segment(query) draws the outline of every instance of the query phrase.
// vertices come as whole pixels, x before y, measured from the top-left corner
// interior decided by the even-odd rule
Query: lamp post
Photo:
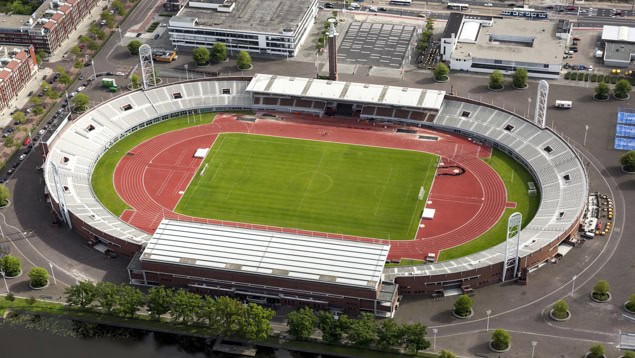
[[[7,283],[4,271],[1,267],[0,270],[0,274],[2,275],[7,292],[8,295],[10,292],[9,287]]]
[[[488,310],[486,311],[487,317],[486,332],[489,332],[489,328],[490,316],[492,312],[492,310]]]
[[[535,348],[538,342],[537,341],[533,341],[531,342],[532,346],[532,349],[531,358],[534,358]]]
[[[52,277],[54,281],[54,285],[56,285],[56,281],[53,265],[50,261],[49,264],[51,271]]]
[[[530,116],[530,108],[532,100],[529,96],[528,101],[527,117],[528,120]]]
[[[184,66],[186,73],[186,80],[189,80],[188,69],[189,65],[188,67],[188,64],[185,64]]]
[[[586,146],[587,135],[589,127],[588,125],[585,125],[585,131],[583,143],[583,146]]]
[[[434,335],[433,338],[433,351],[435,350],[436,344],[436,339],[438,331],[437,327],[432,329]]]
[[[120,45],[123,46],[124,46],[123,44],[123,40],[122,36],[121,29],[120,27],[117,28],[120,38]]]
[[[94,64],[94,61],[91,57],[91,66],[93,70],[93,77],[96,81],[97,76],[96,78],[96,72]]]
[[[575,281],[577,277],[577,275],[574,275],[572,279],[572,285],[571,292],[570,296],[573,296],[575,288]]]

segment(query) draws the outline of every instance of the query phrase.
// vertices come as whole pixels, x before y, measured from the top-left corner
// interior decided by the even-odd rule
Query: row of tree
[[[356,319],[351,319],[345,315],[335,317],[331,312],[323,311],[316,313],[308,306],[288,314],[288,321],[289,333],[297,339],[305,340],[311,338],[318,328],[321,333],[322,340],[328,343],[341,343],[344,338],[353,345],[365,348],[374,347],[384,350],[404,348],[415,353],[421,350],[429,348],[430,344],[425,338],[426,332],[426,327],[420,323],[408,324],[399,324],[391,318],[377,322],[373,314],[364,312]]]
[[[518,88],[526,88],[528,79],[528,71],[523,68],[517,68],[512,75],[512,83],[513,87]],[[495,70],[490,74],[489,88],[495,90],[502,89],[504,86],[504,77],[501,71]]]
[[[119,286],[109,282],[100,282],[96,284],[86,281],[70,287],[65,290],[67,305],[86,310],[98,310],[106,314],[127,317],[134,317],[140,309],[145,308],[153,320],[160,320],[162,316],[167,315],[175,322],[207,326],[212,334],[222,336],[241,337],[251,340],[264,340],[272,333],[270,321],[275,315],[275,311],[253,303],[244,304],[235,299],[223,296],[216,298],[208,296],[202,296],[182,289],[176,290],[163,287],[153,287],[145,294],[135,287],[123,284]]]
[[[218,64],[227,60],[228,58],[228,50],[226,45],[221,42],[217,42],[212,46],[211,51],[204,47],[200,47],[193,50],[193,59],[198,66],[205,66],[210,64],[210,62]],[[244,70],[251,68],[252,64],[252,60],[251,57],[247,51],[240,50],[236,58],[236,64],[239,69]]]
[[[615,85],[613,93],[615,97],[619,99],[623,99],[628,98],[633,86],[631,84],[627,79],[620,79]],[[594,97],[599,100],[605,100],[609,98],[610,88],[608,84],[602,81],[603,82],[599,82],[595,89],[595,93]]]
[[[418,55],[423,55],[429,46],[433,36],[434,22],[434,18],[428,18],[426,21],[426,29],[422,33],[416,47]]]

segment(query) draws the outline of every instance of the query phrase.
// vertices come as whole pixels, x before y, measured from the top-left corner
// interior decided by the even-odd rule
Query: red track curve
[[[466,138],[436,131],[417,129],[418,135],[429,135],[439,137],[436,141],[419,140],[414,134],[395,133],[395,126],[372,126],[366,122],[353,119],[326,119],[285,113],[284,121],[264,120],[245,122],[236,120],[234,115],[218,114],[213,124],[193,127],[164,134],[143,142],[128,153],[116,167],[114,175],[115,188],[124,201],[134,209],[123,212],[121,219],[148,233],[153,233],[163,217],[167,218],[264,229],[362,241],[377,242],[382,240],[241,223],[234,223],[184,216],[173,211],[182,193],[186,189],[202,160],[192,156],[196,148],[211,147],[218,134],[226,132],[238,132],[414,150],[437,154],[445,165],[459,165],[467,171],[461,176],[436,176],[428,198],[427,206],[436,209],[434,220],[422,220],[415,240],[405,241],[391,241],[390,260],[402,258],[422,259],[430,253],[463,244],[477,237],[492,227],[500,218],[507,204],[506,191],[504,184],[496,172],[479,158],[491,155],[491,148],[482,146]]]

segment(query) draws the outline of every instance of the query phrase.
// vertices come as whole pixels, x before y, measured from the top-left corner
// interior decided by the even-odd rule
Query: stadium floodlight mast
[[[151,86],[156,85],[156,80],[154,72],[154,66],[152,56],[152,51],[151,47],[147,44],[142,44],[139,49],[139,54],[142,76],[143,85],[143,89],[146,90]]]

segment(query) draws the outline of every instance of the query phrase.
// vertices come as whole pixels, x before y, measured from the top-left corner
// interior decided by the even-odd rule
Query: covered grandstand
[[[364,108],[391,108],[393,112],[382,115],[381,119],[426,126],[472,137],[506,152],[522,164],[534,175],[542,200],[537,215],[521,232],[520,267],[527,272],[556,254],[558,245],[575,231],[586,201],[588,184],[584,166],[572,148],[549,129],[542,129],[513,114],[497,108],[455,97],[447,97],[444,92],[343,82],[331,82],[297,78],[292,81],[303,84],[293,88],[284,87],[267,75],[258,75],[253,78],[217,78],[176,83],[127,93],[99,105],[72,122],[47,142],[49,152],[43,169],[46,185],[50,193],[53,210],[87,240],[99,241],[117,253],[131,257],[137,255],[151,239],[150,235],[122,221],[102,206],[91,189],[91,173],[100,156],[118,140],[135,131],[157,122],[190,113],[258,109],[311,113],[317,116],[325,115],[330,103],[343,103],[361,107],[351,115],[364,115]],[[504,256],[504,243],[490,249],[455,260],[418,266],[383,269],[383,281],[398,283],[400,294],[427,294],[449,287],[477,287],[501,281]],[[326,91],[324,86],[337,86],[340,91]],[[162,273],[176,277],[182,274],[170,271]],[[360,307],[338,307],[354,311]],[[425,118],[412,115],[425,112]],[[290,78],[277,78],[290,83]],[[362,96],[356,91],[369,91]]]

